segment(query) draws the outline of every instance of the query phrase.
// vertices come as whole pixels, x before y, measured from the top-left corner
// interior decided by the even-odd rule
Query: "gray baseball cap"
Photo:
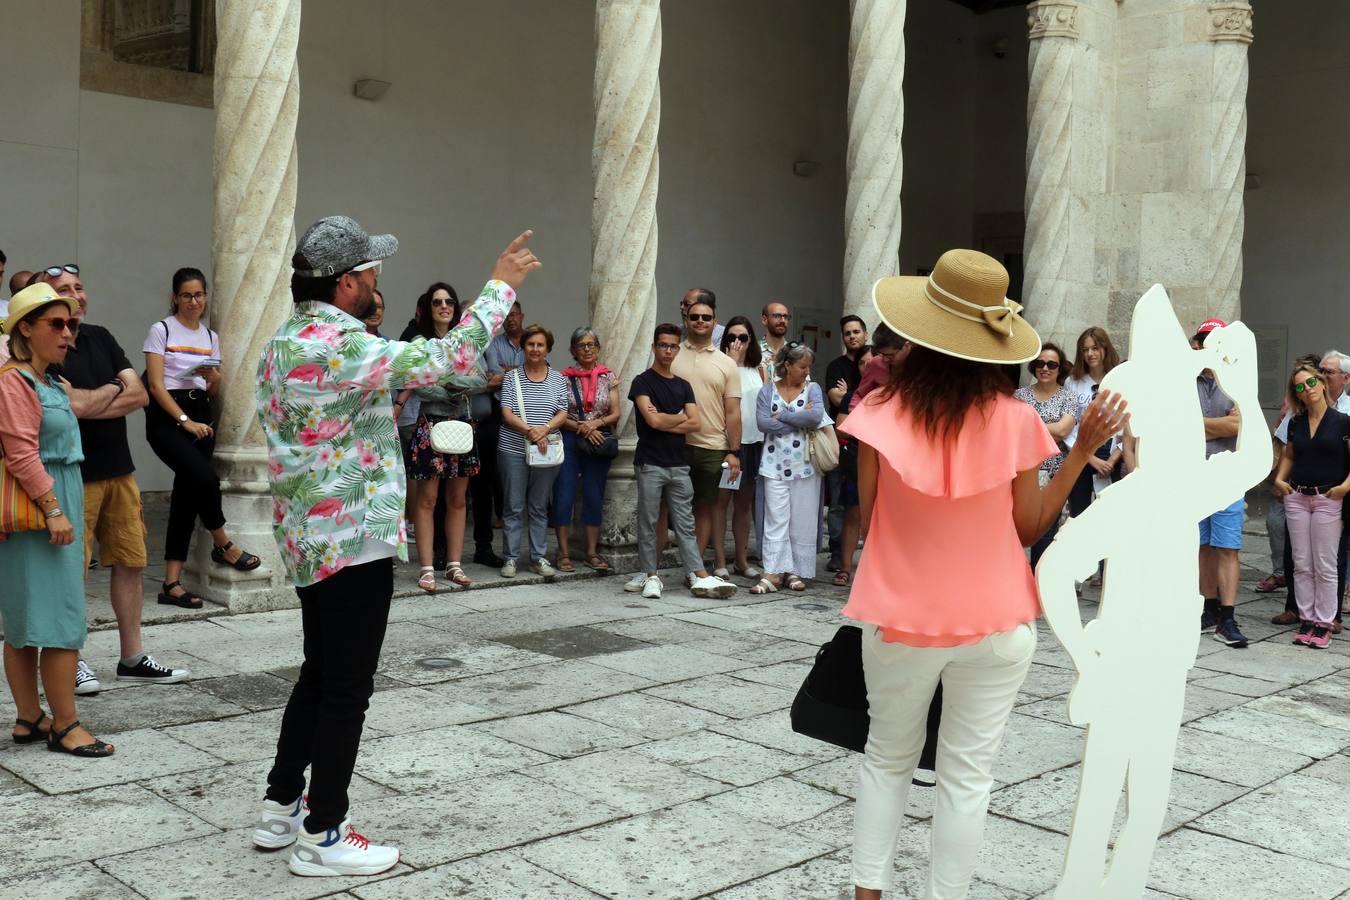
[[[370,235],[352,218],[345,216],[329,216],[319,220],[309,227],[299,239],[292,263],[296,275],[303,277],[327,277],[347,272],[359,265],[389,258],[398,251],[398,240],[391,234]]]

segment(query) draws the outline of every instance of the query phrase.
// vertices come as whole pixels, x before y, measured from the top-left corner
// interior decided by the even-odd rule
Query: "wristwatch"
[[[741,452],[739,448],[733,449],[728,449],[724,452],[728,455],[733,455],[739,459],[741,456]]]
[[[190,419],[186,413],[180,413],[177,419],[180,427],[187,423]]]

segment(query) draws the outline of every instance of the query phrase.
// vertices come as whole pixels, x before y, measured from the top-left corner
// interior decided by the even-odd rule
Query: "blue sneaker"
[[[1215,633],[1217,624],[1217,614],[1207,609],[1202,612],[1200,623],[1200,634],[1210,634]]]
[[[1229,615],[1217,624],[1214,631],[1214,639],[1234,648],[1244,648],[1248,647],[1248,641],[1239,629],[1233,616]]]

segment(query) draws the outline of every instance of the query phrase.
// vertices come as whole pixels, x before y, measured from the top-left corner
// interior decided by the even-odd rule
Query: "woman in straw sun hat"
[[[965,897],[981,841],[994,761],[1009,714],[1036,647],[1035,620],[1040,610],[1035,583],[1023,551],[1050,527],[1091,453],[1128,420],[1119,397],[1103,394],[1083,413],[1076,445],[1043,489],[1036,471],[1058,449],[1034,408],[1015,400],[1000,365],[1026,363],[1039,355],[1042,341],[1006,294],[1008,274],[996,260],[972,250],[951,250],[941,257],[930,277],[884,277],[872,289],[880,319],[915,346],[905,364],[853,411],[841,429],[860,441],[859,489],[866,546],[844,614],[864,624],[863,657],[871,720],[857,798],[852,867],[858,898],[876,898],[891,885],[892,867],[913,771],[924,743],[927,709],[939,680],[944,688],[928,897]]]

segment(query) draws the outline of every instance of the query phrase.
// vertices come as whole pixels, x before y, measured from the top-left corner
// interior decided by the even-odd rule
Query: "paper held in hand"
[[[730,468],[724,463],[719,485],[720,489],[738,490],[740,488],[743,475],[743,470],[738,470],[735,480],[730,478]]]

